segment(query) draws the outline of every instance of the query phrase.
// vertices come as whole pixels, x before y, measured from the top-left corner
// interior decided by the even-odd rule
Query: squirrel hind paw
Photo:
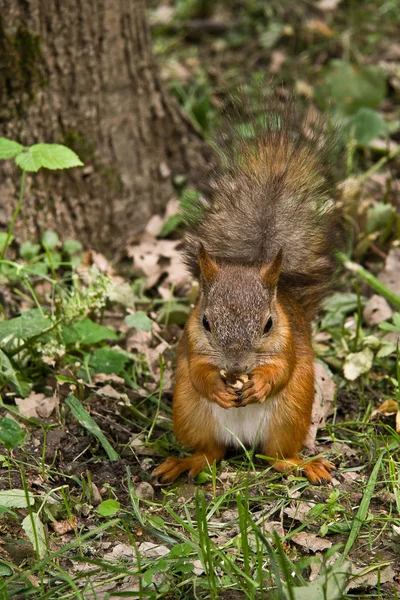
[[[289,459],[290,458],[278,461],[273,465],[275,469],[283,473],[292,471],[296,469],[302,471],[309,481],[314,485],[321,485],[325,483],[332,483],[332,478],[330,471],[335,470],[335,466],[331,463],[322,458],[315,458],[308,460],[304,460],[295,458]]]

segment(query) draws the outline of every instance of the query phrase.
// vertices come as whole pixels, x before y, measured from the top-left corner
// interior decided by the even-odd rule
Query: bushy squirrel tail
[[[243,123],[243,114],[229,119],[227,126],[216,142],[221,164],[215,169],[209,197],[201,199],[202,216],[189,230],[185,238],[184,254],[187,264],[194,275],[198,276],[197,252],[200,244],[219,262],[255,266],[271,261],[282,248],[284,259],[280,285],[289,289],[303,306],[309,316],[314,314],[323,298],[330,293],[333,287],[337,268],[336,253],[344,244],[343,214],[335,201],[336,184],[341,180],[344,155],[339,156],[339,133],[321,118],[304,117],[292,97],[282,102],[276,95],[263,103],[262,111],[246,115]],[[236,113],[245,104],[240,100]]]

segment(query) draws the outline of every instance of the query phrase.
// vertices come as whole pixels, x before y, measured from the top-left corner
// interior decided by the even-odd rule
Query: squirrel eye
[[[272,318],[270,317],[267,322],[264,328],[264,334],[267,334],[271,330],[273,322],[272,323]]]
[[[211,331],[210,325],[208,320],[206,316],[204,314],[203,318],[202,323],[205,330],[209,332]]]

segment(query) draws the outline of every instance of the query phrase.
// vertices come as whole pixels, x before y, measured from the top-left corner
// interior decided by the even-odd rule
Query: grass
[[[302,476],[277,474],[251,450],[230,457],[201,474],[194,482],[182,478],[168,488],[155,484],[150,474],[164,456],[184,454],[172,433],[171,404],[174,350],[195,291],[184,297],[172,285],[167,300],[157,286],[145,292],[146,278],[134,278],[128,267],[121,265],[122,282],[104,262],[94,265],[76,240],[62,243],[54,232],[45,232],[42,239],[18,245],[9,231],[0,240],[4,255],[0,263],[0,485],[0,600],[13,599],[115,598],[317,600],[368,598],[391,600],[399,597],[400,503],[399,439],[393,414],[370,417],[382,400],[400,401],[400,366],[396,338],[400,333],[400,317],[397,312],[380,325],[368,325],[362,313],[372,288],[385,295],[378,277],[387,253],[398,246],[400,228],[393,190],[398,179],[398,150],[378,150],[368,135],[378,125],[383,138],[399,141],[399,99],[395,88],[382,87],[380,75],[372,88],[366,85],[367,125],[358,97],[352,97],[354,112],[339,115],[351,131],[346,175],[357,181],[357,210],[348,215],[357,233],[351,256],[362,278],[355,284],[351,270],[341,274],[338,293],[329,299],[313,325],[316,355],[330,370],[337,387],[333,414],[318,432],[318,447],[337,467],[333,486],[312,487]],[[331,89],[340,114],[342,77],[355,69],[363,84],[372,74],[364,69],[379,62],[396,39],[398,18],[392,2],[345,3],[326,18],[332,35],[322,28],[310,34],[310,3],[242,2],[190,2],[181,0],[170,23],[154,26],[155,43],[169,86],[204,134],[211,132],[220,108],[229,106],[229,92],[242,83],[257,89],[274,50],[286,54],[279,80],[300,89],[299,80],[309,85],[320,108],[319,89]],[[203,34],[200,41],[185,34],[186,20],[223,16],[235,24],[221,35]],[[165,223],[161,237],[178,236],[182,220],[174,218]],[[197,192],[179,188],[182,207]],[[173,74],[176,62],[187,70],[183,80]],[[398,311],[397,293],[385,294]],[[252,80],[243,78],[243,56]],[[331,59],[346,61],[334,72]],[[376,89],[383,89],[384,102],[376,97]],[[385,183],[373,177],[386,173]]]

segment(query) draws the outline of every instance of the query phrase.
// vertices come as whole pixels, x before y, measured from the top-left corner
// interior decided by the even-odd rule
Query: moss
[[[25,115],[27,107],[32,103],[38,89],[46,85],[47,81],[43,70],[41,40],[40,36],[20,26],[13,35],[6,31],[5,24],[0,16],[0,122]]]
[[[66,129],[63,133],[63,139],[62,143],[73,150],[80,158],[82,162],[86,164],[90,162],[93,163],[95,158],[95,154],[96,146],[95,142],[89,139],[87,135],[85,135],[81,132],[70,129]]]

